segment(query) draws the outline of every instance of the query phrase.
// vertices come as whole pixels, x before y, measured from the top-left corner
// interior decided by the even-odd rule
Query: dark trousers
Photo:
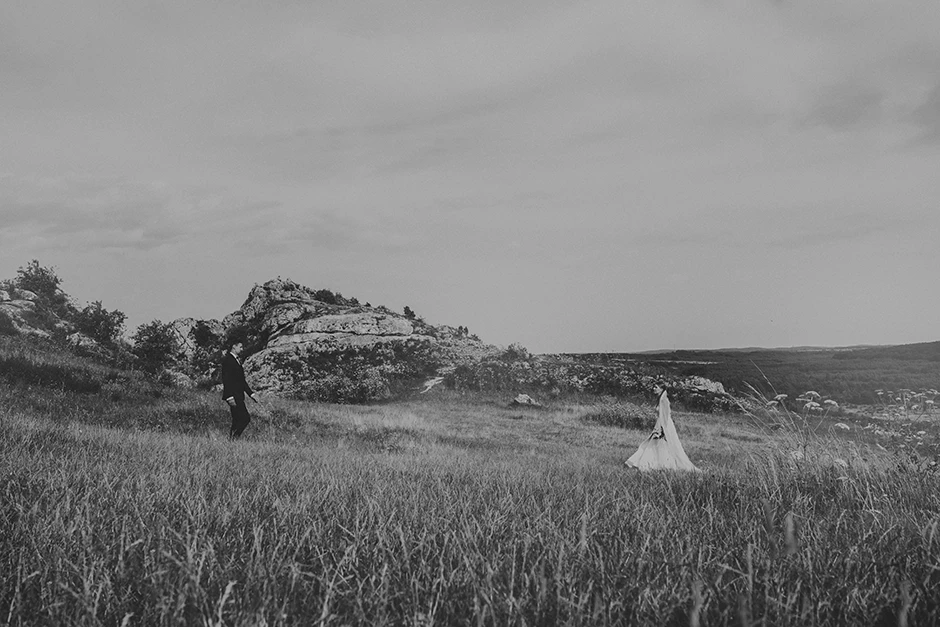
[[[236,398],[234,406],[230,406],[232,421],[230,433],[230,438],[238,438],[250,422],[250,417],[244,399],[240,399]]]

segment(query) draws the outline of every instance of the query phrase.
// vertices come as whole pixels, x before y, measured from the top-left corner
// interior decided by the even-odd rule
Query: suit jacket
[[[221,375],[223,387],[222,394],[223,399],[233,397],[238,401],[244,402],[244,398],[246,394],[251,395],[253,391],[247,383],[242,365],[238,360],[231,352],[227,352],[222,360],[221,369]]]

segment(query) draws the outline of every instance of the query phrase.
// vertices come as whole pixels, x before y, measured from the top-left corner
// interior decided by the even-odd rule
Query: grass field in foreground
[[[940,624],[940,476],[905,463],[849,432],[848,438],[783,430],[768,433],[740,417],[674,413],[686,449],[704,473],[632,472],[622,464],[648,432],[601,426],[585,420],[605,411],[652,419],[653,407],[560,402],[542,411],[509,408],[496,399],[448,393],[394,405],[355,407],[270,401],[268,418],[257,413],[244,441],[225,440],[227,413],[214,395],[184,391],[123,404],[6,387],[0,413],[0,624],[139,625],[311,625],[758,624],[773,625]]]

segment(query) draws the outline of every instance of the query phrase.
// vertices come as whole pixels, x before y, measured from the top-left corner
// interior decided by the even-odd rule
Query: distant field
[[[824,349],[769,349],[722,351],[706,351],[684,350],[651,354],[582,354],[573,356],[583,360],[607,363],[645,363],[684,375],[700,375],[723,383],[729,391],[746,394],[748,383],[770,397],[777,393],[786,393],[793,398],[808,390],[815,390],[840,402],[870,405],[882,402],[875,390],[924,389],[940,390],[940,342],[900,346],[863,348],[852,350]]]

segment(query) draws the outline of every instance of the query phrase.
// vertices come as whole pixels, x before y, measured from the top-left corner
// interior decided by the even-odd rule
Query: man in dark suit
[[[237,440],[250,422],[250,417],[245,402],[245,394],[256,400],[254,393],[246,381],[244,371],[239,356],[243,349],[243,344],[239,342],[234,342],[224,357],[221,366],[221,375],[223,387],[222,396],[225,401],[230,407],[232,419],[230,437]]]

